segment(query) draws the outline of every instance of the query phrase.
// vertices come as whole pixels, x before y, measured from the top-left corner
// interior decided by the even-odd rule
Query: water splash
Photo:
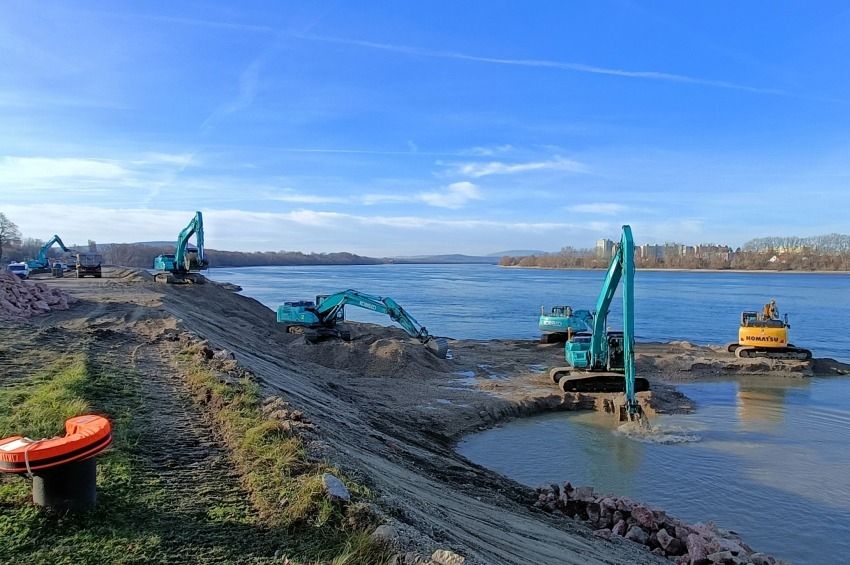
[[[691,432],[693,431],[677,426],[649,426],[648,423],[634,422],[627,422],[617,427],[615,433],[629,438],[638,441],[646,443],[669,444],[691,443],[700,441],[701,437]]]

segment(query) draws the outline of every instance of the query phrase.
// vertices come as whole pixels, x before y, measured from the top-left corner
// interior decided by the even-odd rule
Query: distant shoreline
[[[714,273],[743,273],[766,274],[802,274],[849,275],[850,271],[834,270],[816,270],[812,271],[794,270],[738,269],[693,269],[671,268],[643,268],[637,267],[638,271],[659,272]],[[603,271],[607,268],[579,267],[554,267],[532,266],[506,265],[497,265],[501,268],[510,269],[530,269],[553,270],[586,271]]]

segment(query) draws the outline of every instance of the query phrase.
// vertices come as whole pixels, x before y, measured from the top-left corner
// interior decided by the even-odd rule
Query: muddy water
[[[622,435],[605,415],[597,413],[561,413],[523,419],[468,437],[457,448],[468,459],[532,486],[569,480],[576,484],[592,484],[599,490],[630,496],[667,510],[671,514],[689,521],[715,521],[719,526],[737,531],[755,548],[798,563],[846,563],[850,550],[850,448],[850,379],[772,380],[744,378],[736,381],[681,385],[681,390],[699,403],[695,414],[655,417],[652,425],[675,443],[640,442]]]

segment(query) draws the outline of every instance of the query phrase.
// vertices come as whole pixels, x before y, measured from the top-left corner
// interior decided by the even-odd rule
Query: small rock
[[[637,505],[632,509],[631,514],[635,519],[638,525],[646,529],[654,529],[655,525],[654,517],[652,511],[641,505]]]
[[[626,522],[621,519],[615,523],[612,529],[613,534],[621,537],[625,535],[626,531]]]
[[[398,539],[399,534],[395,527],[388,524],[384,524],[375,528],[371,535],[371,538],[376,541],[384,543],[391,543]]]
[[[772,556],[762,553],[758,552],[750,555],[749,557],[754,565],[774,565],[776,561]]]
[[[440,565],[464,565],[465,561],[464,557],[454,552],[447,550],[436,550],[431,556],[431,560]]]
[[[720,565],[734,565],[736,560],[733,555],[730,551],[722,551],[709,554],[707,557],[709,561],[713,564]]]
[[[582,501],[589,502],[593,501],[593,486],[582,486],[576,488],[572,498]]]
[[[741,545],[732,540],[724,538],[719,538],[718,541],[721,551],[728,551],[737,556],[746,554]]]
[[[671,542],[674,538],[670,536],[666,529],[662,528],[656,533],[656,537],[660,547],[666,551]]]
[[[660,547],[652,550],[652,553],[656,555],[663,556],[665,555],[665,553]]]
[[[599,521],[600,515],[600,508],[598,503],[592,502],[594,503],[588,503],[586,507],[586,511],[588,516],[588,520],[596,525]]]
[[[608,540],[610,540],[612,536],[612,529],[604,528],[593,531],[593,535]]]
[[[328,496],[331,500],[345,502],[349,502],[351,497],[349,492],[341,480],[332,474],[328,473],[324,473],[322,477],[323,485]]]
[[[408,552],[404,555],[404,559],[403,561],[404,565],[426,565],[432,561],[425,556],[414,552]]]
[[[707,558],[708,553],[703,539],[697,534],[688,534],[686,545],[691,564],[694,565],[703,565],[709,562]]]
[[[612,514],[616,509],[616,502],[609,497],[604,497],[600,502],[600,508],[602,512],[610,511]]]
[[[686,549],[685,545],[682,541],[677,538],[672,538],[670,542],[665,551],[670,555],[677,556],[686,553]]]
[[[629,529],[624,537],[632,541],[645,545],[649,541],[649,536],[646,531],[639,527],[640,526],[635,525],[630,528]]]

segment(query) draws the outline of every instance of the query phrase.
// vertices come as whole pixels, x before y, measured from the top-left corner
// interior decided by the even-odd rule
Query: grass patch
[[[252,502],[265,523],[284,530],[295,543],[296,556],[340,564],[385,562],[390,555],[386,548],[373,542],[367,533],[374,524],[355,519],[354,513],[331,501],[325,496],[322,480],[323,473],[331,473],[343,480],[355,500],[367,500],[371,495],[367,489],[349,480],[336,468],[324,462],[309,458],[301,438],[292,432],[280,421],[265,417],[262,408],[263,399],[259,386],[248,378],[224,379],[211,363],[201,360],[197,354],[201,346],[189,345],[179,356],[179,362],[191,391],[199,402],[207,406],[207,411],[229,447]]]

